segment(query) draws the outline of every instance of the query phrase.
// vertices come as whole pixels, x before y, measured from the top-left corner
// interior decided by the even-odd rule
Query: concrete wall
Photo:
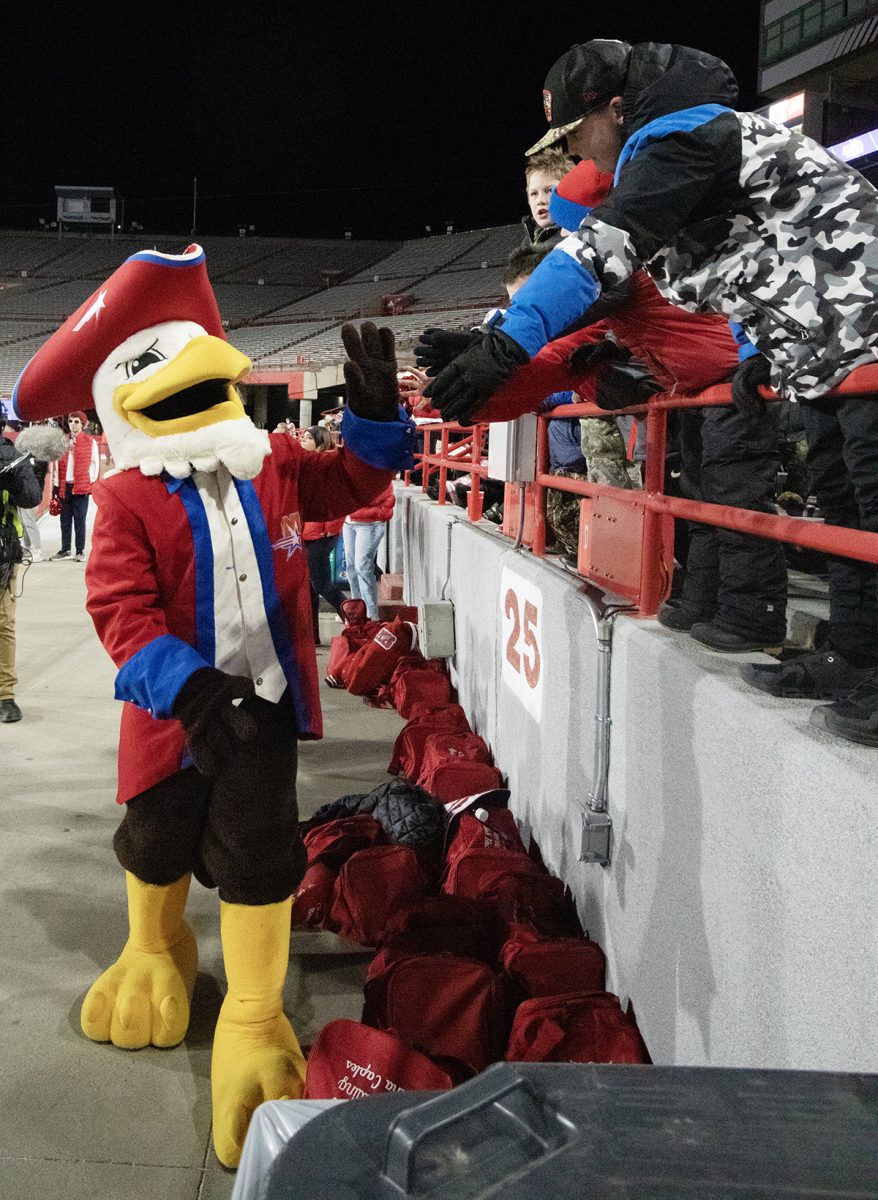
[[[402,537],[407,601],[438,595],[451,567],[447,593],[455,604],[457,650],[453,665],[462,704],[511,783],[512,806],[525,829],[534,832],[549,867],[571,885],[584,923],[609,954],[609,987],[631,1001],[655,1062],[876,1071],[878,924],[874,902],[878,792],[878,753],[831,738],[808,724],[809,702],[776,701],[744,686],[736,664],[650,622],[621,617],[615,624],[612,669],[612,734],[609,803],[613,826],[612,864],[607,868],[579,863],[580,805],[588,791],[593,753],[596,651],[592,624],[572,576],[523,552],[516,553],[486,522],[474,528],[452,507],[441,509],[413,490],[399,494],[392,539]],[[512,630],[503,606],[510,588],[536,612],[534,639],[540,658],[540,698],[504,662]],[[519,662],[533,662],[533,650],[518,640]]]

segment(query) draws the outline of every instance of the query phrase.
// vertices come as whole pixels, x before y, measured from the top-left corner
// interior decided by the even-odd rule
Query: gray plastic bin
[[[263,1194],[267,1200],[396,1200],[405,1197],[448,1200],[500,1197],[504,1200],[577,1200],[633,1197],[660,1200],[766,1197],[775,1200],[878,1196],[878,1077],[825,1073],[600,1065],[504,1063],[447,1093],[407,1093],[350,1101],[316,1117],[291,1140],[274,1162]]]

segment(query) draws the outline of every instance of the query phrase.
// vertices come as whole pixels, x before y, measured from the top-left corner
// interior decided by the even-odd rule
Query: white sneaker
[[[44,560],[44,557],[41,550],[31,550],[30,552],[31,562],[40,562]]]

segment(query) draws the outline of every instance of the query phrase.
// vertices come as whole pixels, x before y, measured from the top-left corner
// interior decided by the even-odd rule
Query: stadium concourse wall
[[[862,1071],[877,1070],[878,929],[875,901],[878,752],[837,740],[808,724],[810,703],[779,701],[748,689],[738,677],[737,664],[647,620],[617,617],[613,632],[609,809],[613,824],[610,866],[580,863],[581,807],[592,781],[597,658],[594,628],[575,578],[548,562],[514,550],[493,525],[470,525],[461,509],[432,503],[417,489],[399,484],[388,546],[389,569],[403,570],[408,603],[444,594],[454,602],[457,647],[451,667],[462,705],[510,781],[512,807],[522,826],[536,837],[548,867],[570,884],[584,925],[607,951],[609,988],[630,1001],[656,1063]]]

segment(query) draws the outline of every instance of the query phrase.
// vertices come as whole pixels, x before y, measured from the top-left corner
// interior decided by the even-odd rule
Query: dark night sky
[[[356,237],[419,236],[426,225],[471,228],[514,221],[523,214],[523,150],[545,130],[540,92],[548,67],[573,43],[599,37],[680,42],[715,52],[729,62],[742,84],[741,107],[754,106],[759,26],[759,0],[738,0],[727,20],[716,3],[664,0],[616,5],[558,1],[533,7],[508,3],[420,3],[251,0],[248,5],[182,0],[172,3],[74,2],[67,4],[4,6],[3,188],[0,192],[0,227],[31,227],[53,215],[55,183],[113,185],[126,199],[126,221],[139,220],[149,232],[189,232],[193,175],[199,178],[198,232],[235,234],[239,222],[255,223],[258,234],[339,237],[349,225]]]

